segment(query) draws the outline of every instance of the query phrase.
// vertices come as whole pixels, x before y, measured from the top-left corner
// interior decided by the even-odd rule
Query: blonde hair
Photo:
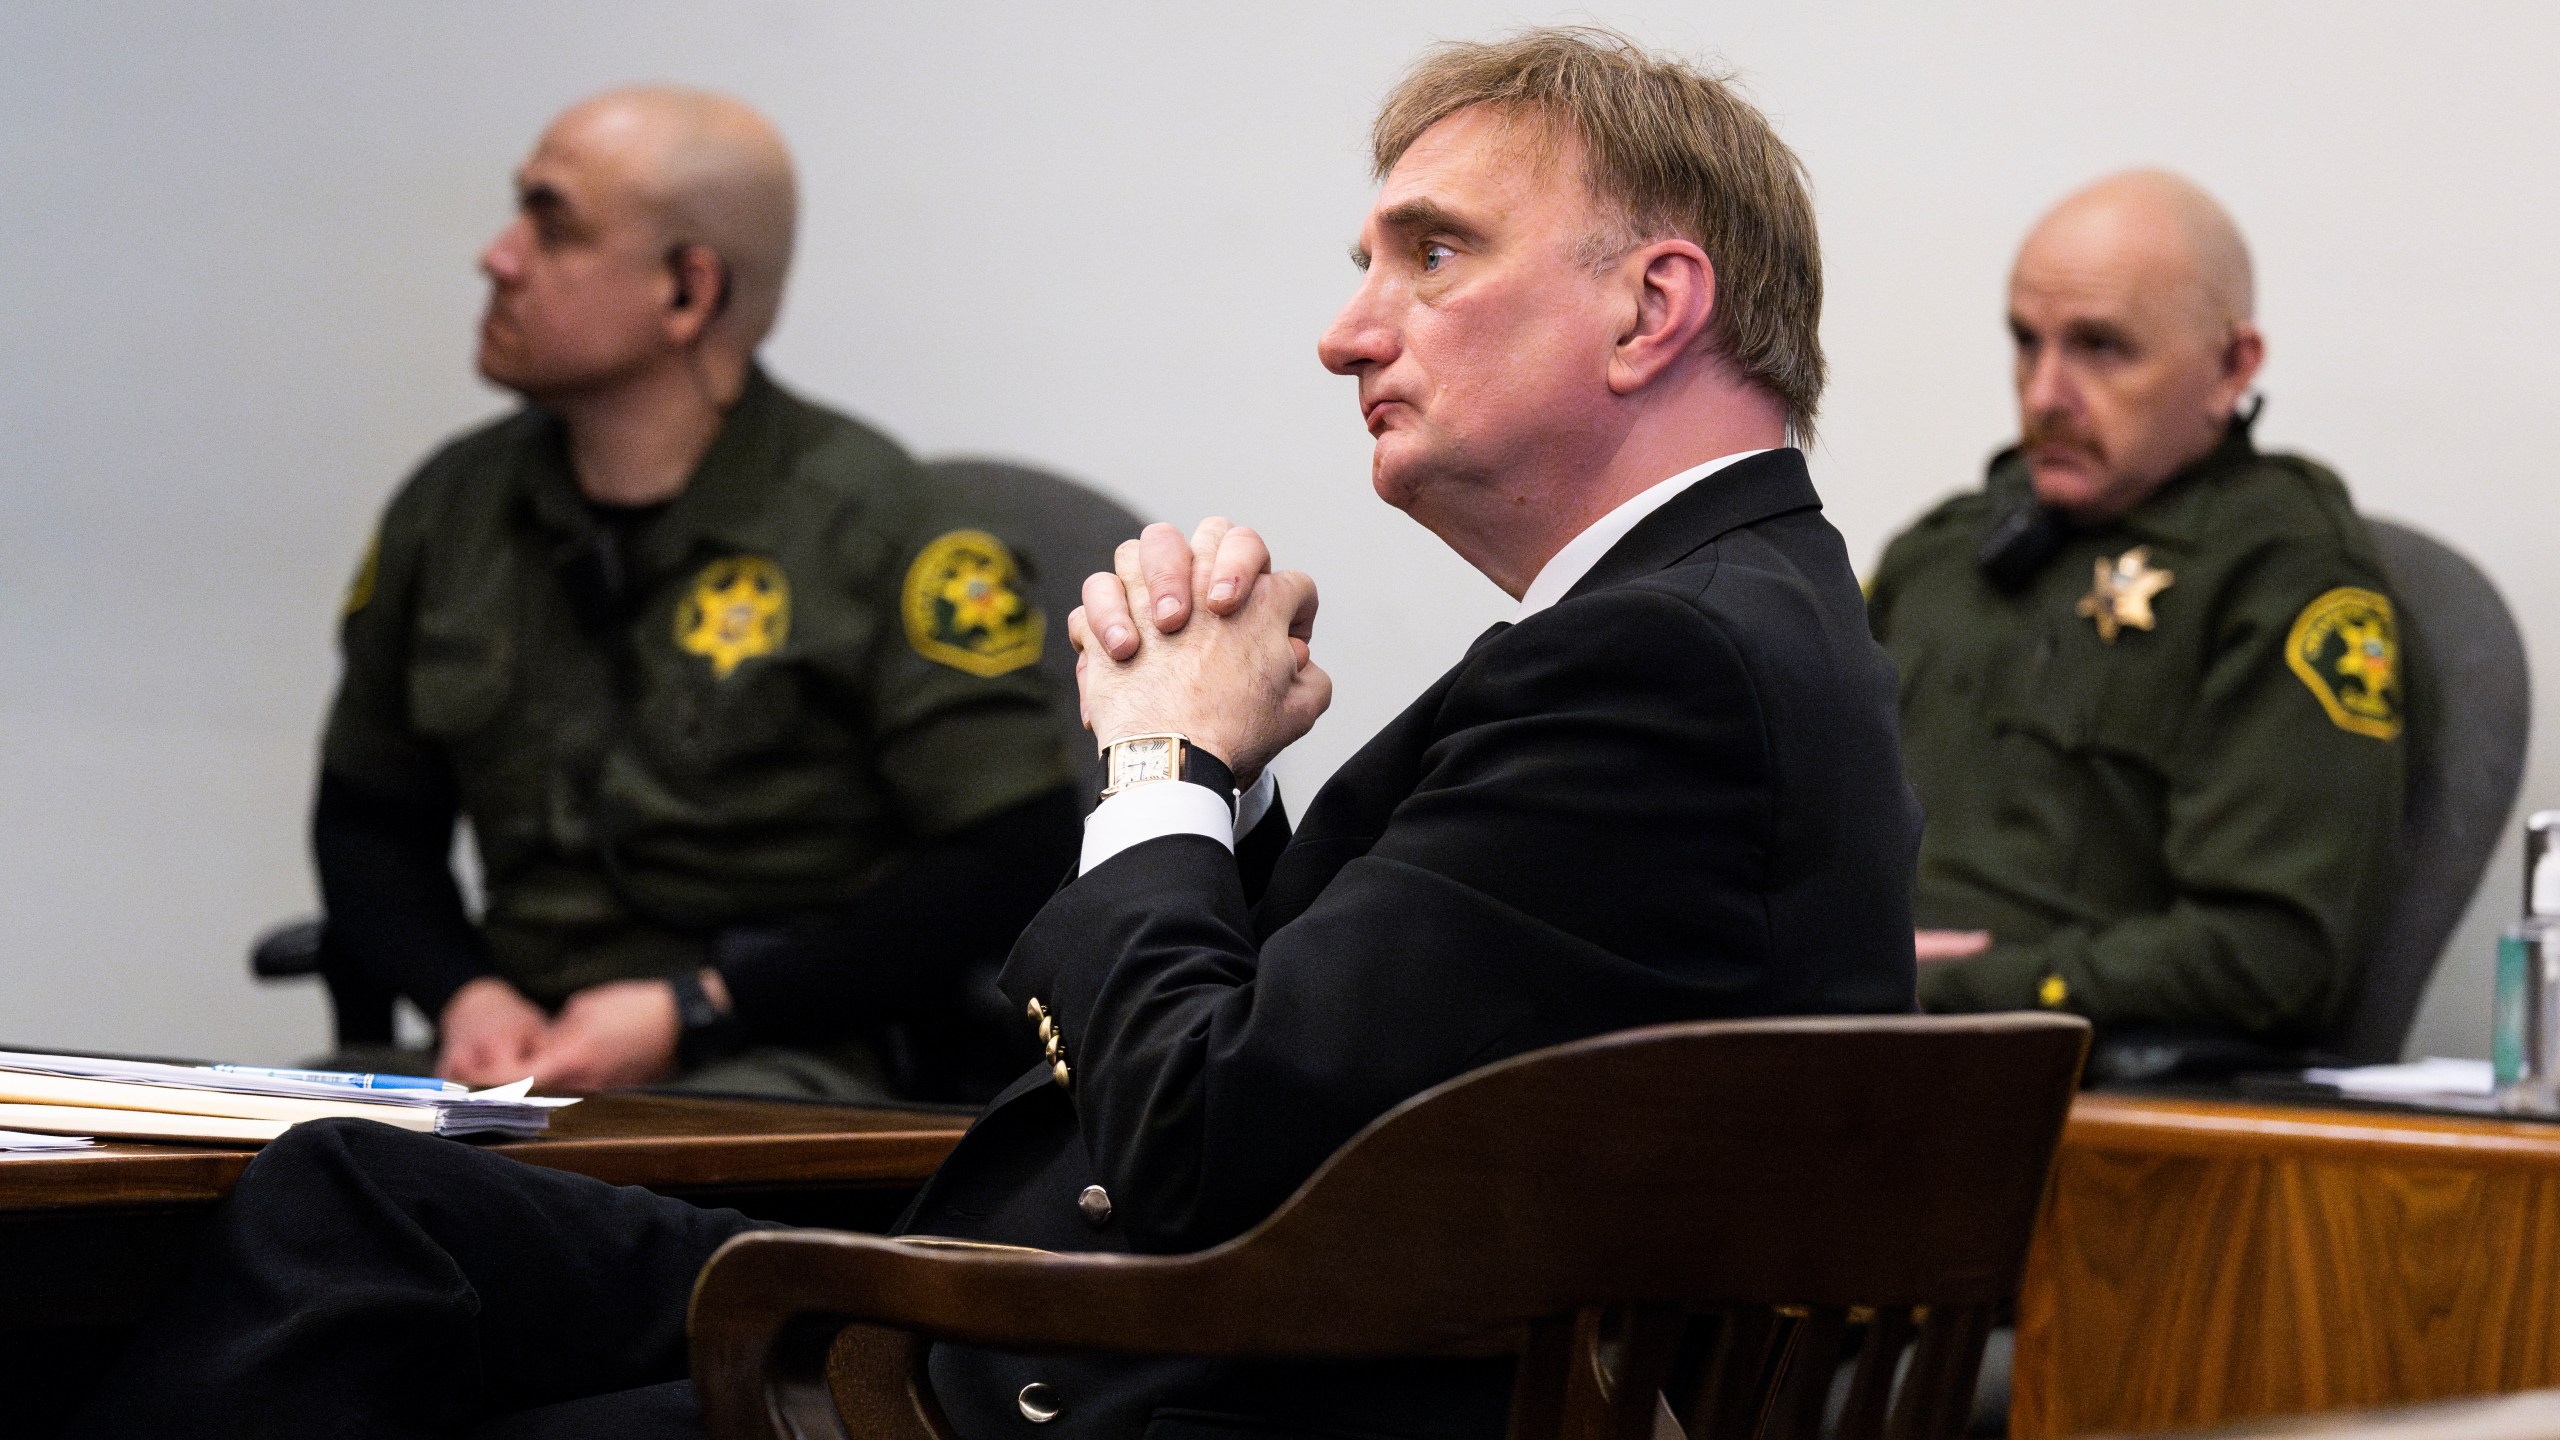
[[[1406,150],[1430,127],[1460,110],[1486,104],[1542,131],[1551,149],[1578,141],[1593,207],[1608,217],[1608,230],[1592,238],[1593,259],[1601,264],[1648,240],[1676,234],[1704,249],[1717,277],[1709,340],[1742,374],[1783,400],[1792,436],[1809,442],[1826,374],[1819,336],[1822,284],[1817,224],[1802,165],[1760,112],[1719,77],[1672,58],[1651,55],[1622,34],[1590,26],[1530,29],[1497,41],[1448,43],[1425,54],[1386,98],[1371,132],[1374,173],[1383,180]]]

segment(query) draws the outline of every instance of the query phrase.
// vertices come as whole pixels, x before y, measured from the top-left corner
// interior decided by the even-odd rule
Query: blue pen
[[[354,1089],[420,1091],[454,1094],[468,1093],[466,1086],[432,1077],[284,1069],[225,1064],[206,1067],[215,1072],[279,1080],[314,1083]]]

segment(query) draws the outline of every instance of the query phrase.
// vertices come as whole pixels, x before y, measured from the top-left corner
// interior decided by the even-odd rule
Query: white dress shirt
[[[1766,451],[1752,450],[1726,455],[1681,472],[1627,499],[1573,537],[1550,558],[1522,594],[1514,622],[1522,621],[1553,606],[1641,521],[1698,482],[1728,466]]]
[[[1267,814],[1277,791],[1273,774],[1268,767],[1239,797],[1232,818],[1224,802],[1207,787],[1182,781],[1143,784],[1103,801],[1086,819],[1078,875],[1088,872],[1124,850],[1148,840],[1174,834],[1197,834],[1217,841],[1230,849]],[[1523,620],[1552,606],[1642,520],[1694,484],[1729,465],[1765,451],[1755,450],[1728,455],[1688,469],[1626,500],[1571,539],[1550,558],[1521,597],[1514,620]]]

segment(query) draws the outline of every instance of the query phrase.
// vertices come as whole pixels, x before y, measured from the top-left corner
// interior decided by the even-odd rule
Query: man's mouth
[[[1385,427],[1389,410],[1402,402],[1389,398],[1381,398],[1363,403],[1363,417],[1366,427],[1373,437],[1380,435]]]

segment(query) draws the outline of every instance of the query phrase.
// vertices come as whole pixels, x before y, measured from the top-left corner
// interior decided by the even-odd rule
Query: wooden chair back
[[[757,1234],[730,1241],[701,1278],[693,1315],[696,1382],[715,1435],[843,1435],[839,1401],[872,1438],[946,1432],[913,1362],[919,1336],[1011,1349],[1305,1358],[1517,1354],[1512,1437],[1643,1440],[1673,1420],[1690,1436],[1815,1440],[1845,1359],[1853,1360],[1828,1434],[1918,1440],[1956,1432],[1994,1311],[2012,1295],[2089,1032],[2069,1016],[1711,1021],[1618,1033],[1501,1061],[1417,1096],[1364,1129],[1260,1227],[1196,1256],[1071,1255],[839,1235]]]

